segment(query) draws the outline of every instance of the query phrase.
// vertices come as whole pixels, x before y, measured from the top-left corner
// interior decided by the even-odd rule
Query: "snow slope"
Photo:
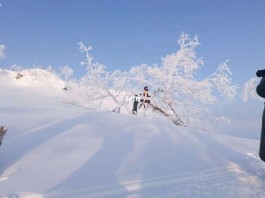
[[[0,70],[0,122],[9,128],[0,150],[0,197],[89,197],[125,197],[129,198],[146,197],[252,197],[265,197],[265,165],[257,156],[259,140],[240,137],[222,133],[200,133],[188,128],[177,127],[165,121],[154,121],[131,115],[124,115],[108,112],[100,112],[71,105],[65,104],[61,101],[63,82],[44,71],[38,70],[38,76],[31,74],[24,78],[17,80],[13,78],[14,73],[4,70]]]

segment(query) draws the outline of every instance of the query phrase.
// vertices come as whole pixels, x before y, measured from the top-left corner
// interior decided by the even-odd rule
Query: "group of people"
[[[148,86],[145,86],[144,89],[143,93],[140,94],[140,97],[137,95],[134,96],[133,101],[133,107],[132,114],[137,114],[137,110],[142,108],[143,106],[144,110],[146,108],[149,103],[150,105],[150,101],[151,95],[150,97]],[[140,104],[138,108],[138,106],[139,102]]]

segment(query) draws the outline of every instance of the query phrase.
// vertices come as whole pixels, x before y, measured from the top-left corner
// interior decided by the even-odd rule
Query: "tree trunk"
[[[173,110],[174,116],[173,118],[171,114],[169,114],[159,107],[155,105],[150,103],[149,105],[153,108],[154,111],[157,111],[166,117],[168,117],[175,125],[180,126],[185,126],[185,122],[183,122],[181,118],[178,116],[174,110],[174,109],[171,108],[172,112]],[[172,107],[171,105],[170,107]]]
[[[0,129],[0,146],[2,144],[2,140],[3,140],[5,133],[6,135],[7,129],[4,128],[4,126],[1,126]]]

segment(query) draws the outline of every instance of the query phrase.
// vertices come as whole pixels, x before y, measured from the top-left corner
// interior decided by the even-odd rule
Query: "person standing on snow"
[[[146,107],[145,103],[150,104],[150,99],[151,95],[150,97],[148,90],[149,92],[148,86],[146,86],[145,85],[143,94],[144,95],[140,94],[141,95],[144,97],[140,100],[141,102],[141,103],[139,107],[140,110],[141,106],[144,106],[144,109]]]
[[[262,119],[261,136],[260,142],[259,155],[260,159],[265,162],[265,109],[264,107]],[[265,98],[265,70],[258,70],[256,73],[257,77],[262,77],[262,78],[259,84],[256,89],[257,94],[261,97],[264,98]]]
[[[139,100],[138,95],[134,95],[136,96],[133,98],[133,107],[132,114],[133,114],[137,115],[137,111]]]

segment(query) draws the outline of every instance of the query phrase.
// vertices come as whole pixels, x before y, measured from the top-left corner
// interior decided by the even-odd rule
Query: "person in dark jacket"
[[[137,110],[139,101],[138,95],[135,95],[134,99],[133,97],[133,107],[132,114],[136,114],[135,115],[137,114]]]
[[[265,162],[265,107],[263,111],[262,121],[261,134],[260,145],[259,152],[259,156],[261,159],[261,160]],[[257,76],[262,78],[259,84],[256,89],[257,94],[261,97],[264,98],[265,98],[265,70],[258,70],[256,73]]]

